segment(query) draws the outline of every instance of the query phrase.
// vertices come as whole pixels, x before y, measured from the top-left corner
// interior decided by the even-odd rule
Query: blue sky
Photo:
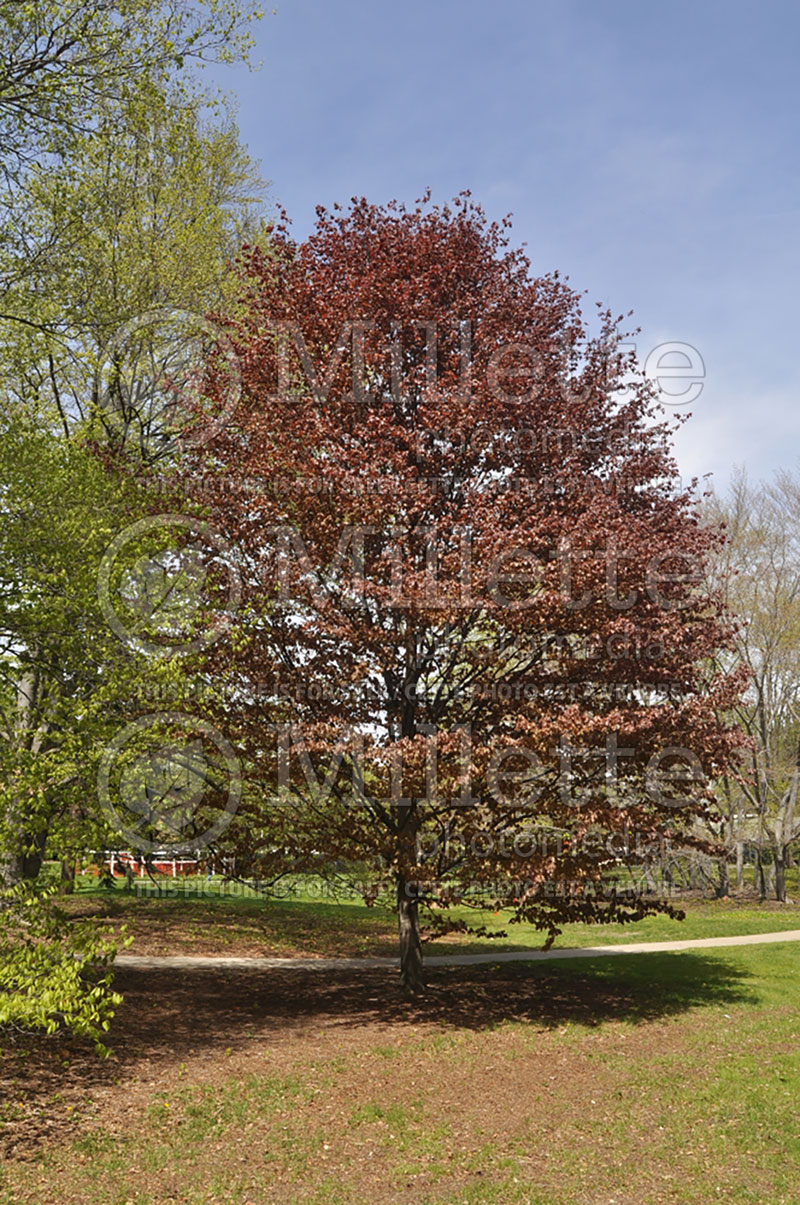
[[[671,340],[692,345],[707,369],[702,390],[676,443],[683,474],[713,473],[718,488],[725,488],[733,464],[746,464],[754,479],[797,464],[800,451],[800,341],[797,337],[800,281],[798,129],[800,122],[800,7],[788,0],[699,0],[658,5],[626,0],[419,0],[279,0],[276,15],[267,14],[258,29],[257,74],[240,67],[215,70],[215,78],[237,98],[241,133],[271,184],[271,195],[287,209],[298,239],[311,232],[317,204],[345,203],[355,194],[380,204],[394,197],[412,202],[429,186],[439,202],[468,187],[492,218],[513,214],[512,242],[526,242],[534,273],[558,269],[576,286],[619,312],[635,310],[640,356]]]

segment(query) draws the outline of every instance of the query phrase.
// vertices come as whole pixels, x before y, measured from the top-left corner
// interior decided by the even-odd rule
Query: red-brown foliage
[[[298,246],[279,230],[268,250],[248,249],[243,259],[246,307],[231,329],[242,365],[243,395],[232,421],[210,446],[189,485],[208,505],[210,519],[239,550],[246,589],[234,648],[217,646],[217,669],[233,687],[222,710],[250,754],[252,789],[237,830],[257,869],[287,857],[310,868],[337,860],[397,883],[406,983],[420,982],[416,938],[417,901],[488,900],[552,931],[560,920],[633,918],[660,905],[614,893],[608,869],[677,838],[712,806],[710,784],[727,762],[736,737],[721,719],[739,686],[717,669],[728,636],[725,618],[702,584],[704,559],[718,536],[700,526],[689,494],[682,489],[653,393],[622,351],[620,320],[601,310],[590,335],[575,291],[556,275],[533,278],[528,261],[464,194],[450,207],[378,208],[360,199],[346,212],[320,212],[314,235]]]

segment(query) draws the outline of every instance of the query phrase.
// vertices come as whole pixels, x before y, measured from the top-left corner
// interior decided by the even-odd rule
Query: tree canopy
[[[24,168],[44,156],[69,153],[71,139],[94,130],[98,113],[111,103],[119,103],[144,84],[157,92],[187,64],[216,58],[230,59],[246,55],[252,43],[247,27],[259,13],[258,7],[228,0],[5,0],[0,5],[0,145],[3,149],[2,169],[8,179],[16,179]]]

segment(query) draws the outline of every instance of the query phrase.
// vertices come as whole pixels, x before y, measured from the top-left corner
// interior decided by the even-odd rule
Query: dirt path
[[[612,945],[578,948],[557,948],[549,951],[529,950],[452,955],[434,955],[426,957],[425,965],[429,967],[448,967],[517,962],[543,961],[666,952],[795,941],[800,941],[800,929],[771,933],[684,940]],[[396,968],[398,964],[396,958],[382,957],[340,958],[310,957],[285,958],[273,957],[185,956],[151,956],[122,954],[114,962],[119,968],[142,969],[167,969],[196,968],[298,970],[346,970]]]

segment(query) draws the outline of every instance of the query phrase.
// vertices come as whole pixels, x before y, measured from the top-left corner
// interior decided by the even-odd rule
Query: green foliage
[[[201,99],[174,89],[167,98],[141,92],[98,113],[94,131],[75,139],[70,157],[56,174],[43,168],[30,171],[23,197],[8,193],[5,205],[16,235],[6,243],[5,272],[10,284],[0,304],[0,382],[9,401],[71,437],[77,423],[92,420],[102,441],[119,443],[122,434],[140,455],[157,434],[147,430],[170,399],[165,386],[184,350],[179,334],[190,315],[203,336],[204,315],[227,301],[234,282],[223,270],[244,241],[260,230],[257,206],[263,186],[239,141],[235,125],[227,115],[213,125],[205,119]],[[108,413],[109,394],[121,379],[129,398],[144,397],[146,414],[127,415],[127,430]]]
[[[0,421],[0,505],[5,515],[0,540],[0,760],[3,774],[0,790],[0,848],[30,857],[39,838],[63,856],[116,843],[97,801],[98,762],[109,742],[137,713],[153,709],[149,699],[172,690],[183,671],[170,655],[151,656],[123,642],[110,627],[98,591],[98,572],[112,537],[148,507],[148,495],[131,475],[104,462],[90,447],[75,440],[59,440],[18,418],[6,418]],[[147,549],[170,547],[170,533],[156,528]]]
[[[124,98],[144,83],[156,94],[191,61],[245,59],[253,42],[247,27],[260,13],[257,6],[232,0],[81,0],[2,0],[0,7],[0,141],[6,178],[17,179],[26,166],[42,157],[70,153],[72,140],[94,128],[98,107]]]
[[[0,1022],[46,1029],[60,1023],[96,1038],[113,1010],[105,981],[89,983],[82,971],[106,950],[55,910],[33,887],[44,855],[69,859],[119,840],[98,800],[98,767],[110,742],[157,699],[178,697],[187,665],[157,645],[196,603],[204,579],[177,602],[167,559],[188,532],[150,528],[129,549],[137,564],[119,564],[112,588],[131,573],[133,617],[148,626],[149,650],[113,631],[98,590],[98,574],[110,544],[143,517],[170,508],[141,485],[141,464],[157,446],[176,364],[207,333],[207,312],[227,302],[225,265],[260,228],[261,184],[221,98],[200,88],[189,72],[199,61],[247,59],[257,6],[238,0],[0,0],[0,611],[0,884],[20,884],[2,906],[0,948],[6,959],[0,982]],[[161,330],[146,316],[178,314],[194,319],[196,330]],[[168,600],[135,589],[138,564],[149,573],[146,584],[168,588]],[[120,399],[147,399],[144,408],[119,407]],[[139,777],[150,788],[154,774],[147,764]]]
[[[101,1040],[122,997],[111,990],[112,975],[110,965],[117,948],[109,935],[89,924],[71,920],[53,905],[51,893],[39,894],[25,884],[0,892],[0,1030],[33,1029],[53,1033],[62,1026],[76,1035],[91,1038],[99,1054],[109,1053]]]

